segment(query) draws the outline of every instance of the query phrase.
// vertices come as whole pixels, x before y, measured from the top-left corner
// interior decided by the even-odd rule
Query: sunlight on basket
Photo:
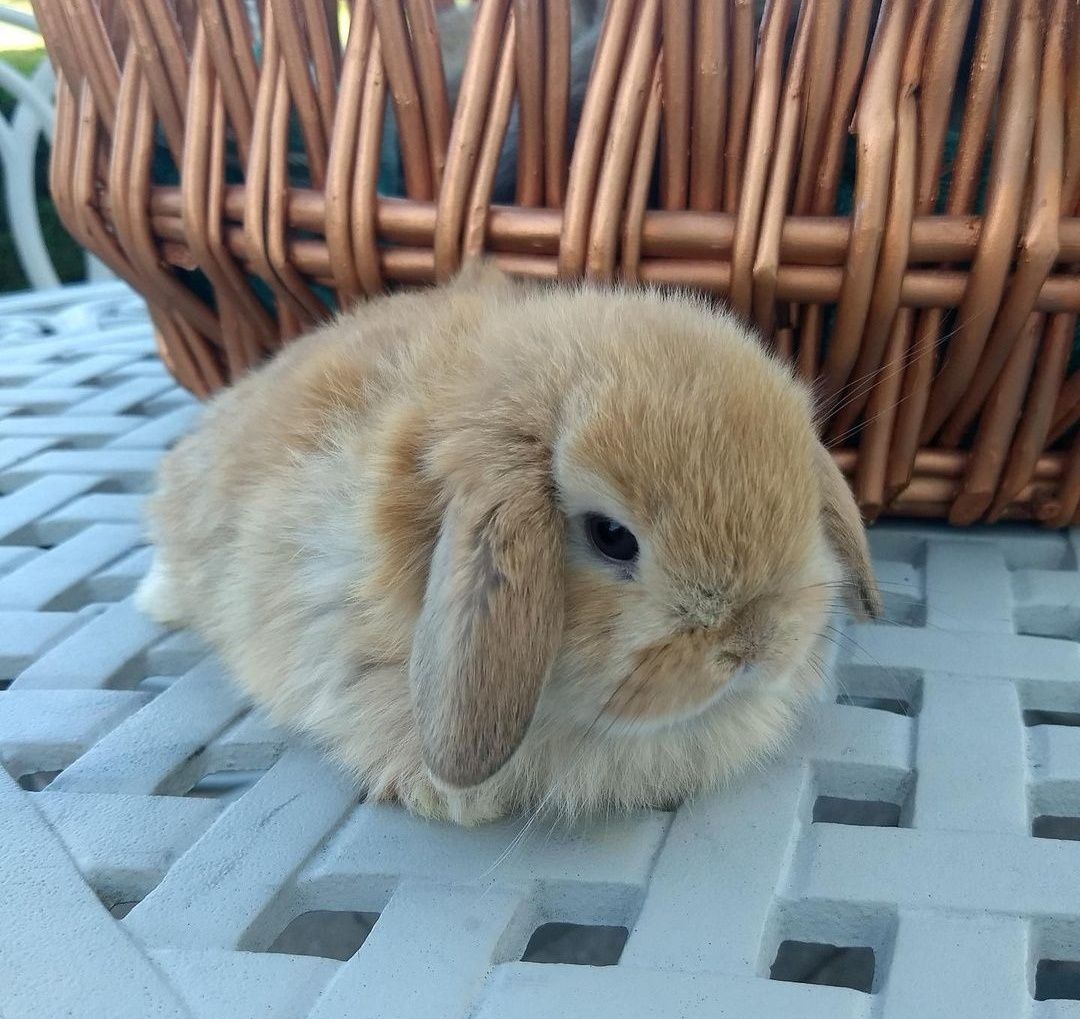
[[[3,171],[3,199],[17,257],[33,289],[59,286],[60,280],[44,238],[35,178],[35,161],[40,136],[51,145],[54,119],[54,74],[48,59],[42,59],[28,76],[2,57],[12,51],[42,49],[43,45],[28,3],[0,6],[0,88],[16,100],[10,117],[0,116],[0,161]],[[92,280],[111,276],[97,260],[86,254],[87,277]]]

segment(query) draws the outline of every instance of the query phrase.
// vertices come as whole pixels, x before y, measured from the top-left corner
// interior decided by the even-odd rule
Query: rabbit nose
[[[718,653],[717,658],[720,664],[736,670],[754,665],[763,655],[766,642],[765,635],[756,630],[749,632],[737,630],[728,630],[722,650]]]
[[[716,665],[723,670],[729,670],[732,675],[747,667],[752,662],[743,653],[726,650],[718,652],[715,656]]]
[[[754,643],[744,648],[741,653],[737,655],[743,667],[752,665],[759,659],[761,652],[761,644],[755,641]]]
[[[772,638],[775,631],[775,623],[771,618],[766,606],[760,601],[755,600],[748,603],[734,613],[729,634],[729,649],[747,664],[751,664],[760,657]]]

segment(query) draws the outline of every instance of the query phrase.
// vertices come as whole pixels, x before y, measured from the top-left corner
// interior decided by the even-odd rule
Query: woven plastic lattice
[[[190,424],[197,409],[159,367],[142,305],[116,284],[0,301],[0,687],[0,994],[3,1017],[347,1017],[752,1016],[756,1017],[1073,1016],[1080,990],[1080,542],[1077,535],[1005,529],[969,533],[894,524],[872,535],[893,624],[841,625],[829,666],[835,681],[785,758],[726,792],[667,811],[597,821],[571,831],[532,830],[516,842],[520,821],[466,830],[420,822],[393,808],[364,804],[328,763],[251,714],[202,647],[186,635],[166,635],[135,613],[130,595],[147,563],[136,516],[158,455]]]

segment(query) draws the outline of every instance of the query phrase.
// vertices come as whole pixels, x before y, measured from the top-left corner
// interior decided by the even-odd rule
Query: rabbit
[[[570,31],[571,35],[567,89],[567,136],[571,140],[576,133],[583,108],[595,52],[603,22],[603,0],[569,0]],[[465,70],[477,4],[470,3],[442,6],[435,15],[448,100],[451,110],[455,108]],[[519,115],[516,104],[511,113],[492,185],[491,200],[499,204],[513,204],[516,191],[518,149]],[[383,122],[379,179],[380,193],[399,195],[405,193],[399,156],[399,141],[393,102],[388,102]],[[298,186],[312,186],[307,154],[301,136],[294,132],[287,160],[293,182]],[[262,21],[257,4],[248,0],[247,13],[257,53],[261,53]]]
[[[570,45],[567,111],[567,132],[570,139],[575,136],[583,108],[594,56],[602,25],[604,9],[603,0],[569,0],[571,41]],[[452,109],[456,104],[465,67],[476,8],[476,3],[443,7],[436,15],[449,102]],[[491,200],[496,203],[511,204],[515,199],[518,153],[519,113],[516,103],[512,110],[492,186]],[[397,151],[396,127],[392,115],[388,112],[384,133],[385,144],[390,151]]]
[[[279,720],[311,735],[354,776],[372,801],[396,800],[422,816],[471,824],[519,811],[552,810],[570,819],[584,812],[661,807],[722,782],[779,749],[817,683],[811,658],[839,590],[871,617],[881,610],[862,523],[844,478],[816,436],[812,395],[738,320],[700,297],[648,289],[520,282],[478,262],[441,287],[378,297],[294,343],[211,402],[201,423],[164,458],[148,515],[154,564],[137,591],[137,605],[162,624],[191,627],[215,648],[245,690]]]

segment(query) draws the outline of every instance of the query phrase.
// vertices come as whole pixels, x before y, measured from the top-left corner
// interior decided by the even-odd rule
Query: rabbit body
[[[878,607],[860,523],[842,478],[815,438],[809,395],[734,319],[691,298],[602,288],[525,286],[483,266],[440,288],[376,299],[300,340],[213,400],[199,426],[165,457],[149,512],[155,562],[138,593],[139,604],[161,623],[192,627],[214,647],[245,690],[277,718],[315,737],[375,799],[397,799],[418,814],[470,823],[544,805],[571,817],[584,810],[665,806],[721,781],[779,747],[815,684],[814,649],[842,576],[853,576],[868,612]],[[633,562],[611,561],[589,543],[597,519],[617,521],[640,547]]]

